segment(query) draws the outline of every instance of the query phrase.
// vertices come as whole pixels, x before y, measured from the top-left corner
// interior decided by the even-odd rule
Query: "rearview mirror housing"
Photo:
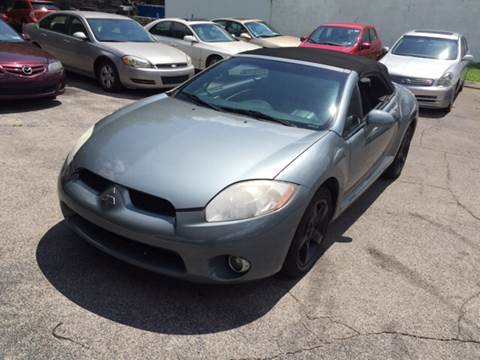
[[[31,40],[31,39],[30,35],[26,33],[22,33],[21,36],[25,41],[30,42]]]
[[[466,54],[462,59],[463,61],[467,61],[470,62],[474,60],[474,56],[470,54]]]
[[[382,47],[382,53],[383,55],[387,54],[390,50],[391,49],[387,46],[383,46],[385,47]]]
[[[193,43],[197,43],[199,41],[192,35],[185,35],[183,39],[185,41]]]
[[[394,124],[395,120],[393,116],[389,113],[381,110],[372,110],[367,116],[367,123],[374,126],[383,127],[388,127]]]
[[[88,40],[88,38],[84,32],[76,32],[73,34],[73,38],[74,37],[80,40],[84,41]]]
[[[300,39],[301,42],[303,42],[307,40],[309,38],[306,36],[301,36]]]
[[[244,40],[250,40],[253,38],[247,33],[241,33],[239,37],[240,38]]]
[[[367,42],[365,42],[361,44],[361,49],[367,50],[371,48],[371,43]]]

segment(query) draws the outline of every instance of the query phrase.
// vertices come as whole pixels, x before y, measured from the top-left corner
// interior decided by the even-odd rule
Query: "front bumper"
[[[119,74],[121,83],[127,88],[138,89],[151,89],[172,88],[177,86],[184,82],[193,76],[195,71],[192,65],[175,69],[140,69],[127,66],[123,64],[119,64]]]
[[[27,99],[53,97],[60,95],[65,92],[65,85],[66,83],[64,70],[56,73],[50,73],[46,72],[40,75],[29,77],[12,75],[3,73],[0,73],[0,100],[23,99]]]
[[[445,87],[438,87],[434,86],[426,87],[412,86],[408,86],[402,85],[409,89],[415,96],[420,107],[427,108],[448,108],[451,103],[455,93],[455,86]]]
[[[160,216],[136,209],[132,204],[128,189],[114,183],[119,195],[116,207],[108,209],[102,206],[101,195],[84,185],[80,179],[74,176],[68,180],[59,179],[58,190],[62,212],[67,222],[76,233],[101,250],[121,260],[157,273],[203,283],[235,283],[255,280],[271,276],[281,269],[297,227],[310,200],[310,190],[300,186],[295,196],[288,205],[275,213],[253,219],[220,223],[206,223],[203,209],[177,211],[173,217]],[[240,275],[232,271],[227,264],[228,255],[239,256],[250,261],[251,267],[248,272]]]

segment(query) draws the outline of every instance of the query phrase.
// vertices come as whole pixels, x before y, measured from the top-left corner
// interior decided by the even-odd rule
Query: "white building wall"
[[[295,35],[307,35],[320,24],[326,22],[347,21],[371,23],[377,27],[386,46],[391,46],[400,35],[412,29],[436,29],[456,31],[464,34],[469,42],[472,54],[480,61],[480,0],[166,0],[166,16],[213,18],[223,16],[254,17],[265,19],[273,24],[280,32]]]

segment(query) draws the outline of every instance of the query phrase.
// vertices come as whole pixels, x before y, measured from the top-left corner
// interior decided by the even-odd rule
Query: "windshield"
[[[317,130],[326,129],[337,112],[344,84],[349,74],[332,70],[280,61],[261,59],[236,57],[223,62],[204,72],[182,88],[174,96],[178,98],[222,111],[243,114],[260,120],[273,121],[286,125],[302,127]]]
[[[227,32],[217,24],[196,24],[191,26],[194,31],[201,40],[205,42],[230,42],[234,41],[233,37]]]
[[[455,40],[418,36],[404,36],[393,49],[392,53],[396,55],[417,57],[434,59],[445,60],[456,60],[458,53],[458,42]]]
[[[58,10],[58,6],[57,8],[53,3],[39,2],[32,2],[32,6],[34,10],[44,10],[42,9],[49,10]]]
[[[147,31],[135,21],[126,19],[88,19],[88,22],[96,38],[100,42],[153,42],[153,40]]]
[[[0,41],[3,42],[22,42],[24,41],[18,33],[14,31],[11,27],[1,20],[0,21]]]
[[[346,28],[329,26],[321,26],[309,37],[308,41],[309,43],[329,45],[347,47],[353,47],[357,41],[360,31],[359,29]]]
[[[276,31],[270,26],[263,22],[249,22],[244,25],[248,28],[248,29],[255,37],[260,38],[264,38],[280,36],[282,35]]]

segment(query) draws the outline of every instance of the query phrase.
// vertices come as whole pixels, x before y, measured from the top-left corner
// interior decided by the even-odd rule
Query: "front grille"
[[[183,68],[188,66],[188,64],[186,63],[172,63],[170,64],[156,64],[155,66],[159,69],[170,69]]]
[[[37,65],[39,66],[31,66],[31,73],[26,74],[23,70],[23,66],[2,66],[4,70],[8,73],[21,76],[34,76],[39,74],[45,72],[46,68],[42,65]]]
[[[145,193],[138,191],[129,189],[130,199],[135,208],[151,213],[156,214],[160,214],[171,217],[175,217],[175,209],[172,204],[168,201]]]
[[[409,86],[424,86],[428,87],[433,85],[434,81],[433,79],[421,78],[417,78],[398,76],[392,75],[391,77],[393,81],[399,84]]]
[[[96,225],[75,213],[62,202],[62,207],[70,214],[75,214],[68,217],[67,220],[70,224],[79,229],[84,233],[94,242],[111,251],[113,255],[117,254],[122,258],[129,259],[135,262],[163,272],[168,272],[180,274],[184,274],[186,270],[185,264],[181,256],[174,252],[144,244],[116,234],[111,232]]]
[[[164,85],[175,85],[180,84],[188,80],[189,78],[188,74],[183,76],[168,77],[166,76],[162,77],[162,81]]]
[[[142,192],[130,188],[126,188],[128,191],[132,205],[137,210],[157,215],[175,218],[176,214],[174,206],[167,200]],[[78,179],[85,185],[94,191],[98,196],[112,186],[117,184],[96,174],[86,169],[80,169],[78,172]]]
[[[417,101],[426,102],[436,102],[437,98],[437,96],[427,95],[417,95],[416,97]]]

